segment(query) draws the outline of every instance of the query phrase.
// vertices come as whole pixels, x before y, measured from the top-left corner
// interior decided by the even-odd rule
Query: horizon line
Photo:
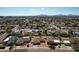
[[[79,16],[78,14],[59,14],[51,15],[43,14],[40,14],[36,15],[0,15],[1,16]]]

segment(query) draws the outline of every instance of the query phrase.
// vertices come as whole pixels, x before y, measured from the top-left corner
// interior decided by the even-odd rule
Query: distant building
[[[33,31],[30,29],[21,29],[22,33],[22,35],[27,35]]]
[[[14,33],[20,33],[21,29],[20,29],[19,25],[16,25],[16,27],[12,29]]]

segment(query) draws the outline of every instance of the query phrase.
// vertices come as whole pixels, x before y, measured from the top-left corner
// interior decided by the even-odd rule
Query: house
[[[23,35],[27,35],[33,31],[30,29],[21,29]]]
[[[22,38],[18,38],[18,39],[15,44],[15,45],[20,46],[18,45],[23,45],[24,43],[23,39]]]
[[[16,25],[15,28],[14,28],[11,30],[15,33],[20,33],[21,31],[19,25]]]
[[[49,26],[50,29],[54,29],[59,30],[59,27],[55,26],[57,25],[52,24]]]
[[[17,37],[15,36],[10,36],[8,37],[3,41],[7,43],[4,45],[10,46],[14,45],[17,40]]]
[[[52,41],[53,39],[53,37],[51,36],[47,36],[47,41],[50,41],[48,40]]]
[[[24,43],[29,43],[31,41],[31,37],[29,36],[24,36],[23,39]]]
[[[54,44],[60,44],[61,43],[58,37],[54,37],[53,36]]]
[[[76,32],[73,32],[74,36],[79,36],[79,32],[78,31],[74,31]]]
[[[41,36],[40,41],[40,43],[45,43],[46,37],[47,36]]]
[[[40,45],[40,37],[38,36],[33,36],[31,42],[31,44],[36,45]]]
[[[54,41],[55,44],[58,43],[56,44],[60,43],[60,40],[56,40],[56,38]]]
[[[61,37],[62,43],[66,45],[71,45],[70,40],[70,38],[68,37]]]
[[[60,32],[63,32],[68,33],[69,30],[67,29],[61,29]]]
[[[32,32],[35,33],[42,32],[42,29],[32,29]]]

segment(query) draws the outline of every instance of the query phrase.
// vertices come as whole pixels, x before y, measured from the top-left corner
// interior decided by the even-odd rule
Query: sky
[[[79,7],[0,7],[0,16],[30,16],[34,15],[32,16],[37,15],[68,15],[72,14],[73,15],[79,15]]]

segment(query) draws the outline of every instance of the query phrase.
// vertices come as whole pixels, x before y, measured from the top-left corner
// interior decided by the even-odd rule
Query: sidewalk
[[[0,52],[9,52],[13,51],[17,50],[15,51],[21,50],[24,51],[25,49],[25,53],[27,49],[30,53],[30,51],[34,52],[32,51],[37,51],[40,52],[38,51],[42,52],[40,51],[44,52],[42,51],[49,52],[47,51],[54,52],[60,52],[64,51],[62,52],[69,51],[75,51],[73,49],[69,47],[65,48],[55,48],[55,50],[52,49],[48,47],[39,47],[35,46],[33,47],[21,46],[16,46],[16,48],[15,47],[10,51],[9,51],[9,47],[7,47],[4,49],[0,49]],[[21,51],[19,51],[19,52],[20,52]]]
[[[7,47],[4,49],[0,49],[0,52],[9,51],[9,48],[11,47]]]

